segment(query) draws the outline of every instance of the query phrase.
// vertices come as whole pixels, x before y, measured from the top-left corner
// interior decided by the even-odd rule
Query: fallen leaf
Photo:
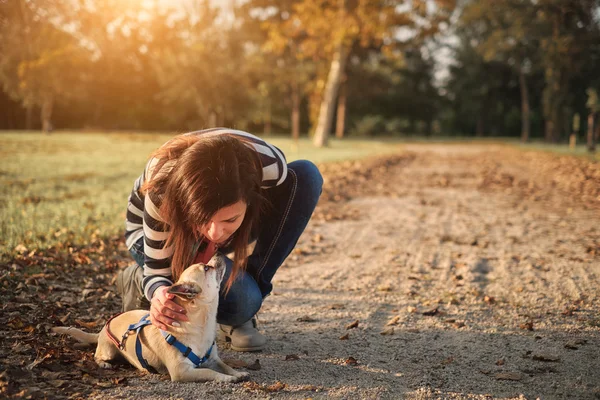
[[[500,372],[495,374],[495,378],[498,380],[502,380],[519,381],[522,379],[522,375],[520,373],[512,372]]]
[[[499,366],[505,365],[503,364],[505,363],[504,359],[500,359],[496,361],[496,365]]]
[[[534,326],[532,321],[528,321],[528,322],[523,323],[519,325],[520,329],[525,330],[533,331],[534,330]]]
[[[285,389],[287,386],[286,384],[279,381],[277,381],[277,382],[271,385],[266,387],[266,390],[270,392],[278,392]]]
[[[298,360],[301,358],[298,355],[294,354],[288,354],[290,355],[286,355],[285,358],[286,361],[294,360]]]
[[[347,331],[349,329],[357,328],[359,324],[359,320],[355,320],[355,321],[347,325],[346,327]]]
[[[455,328],[461,328],[465,326],[465,323],[463,322],[458,321],[453,324]]]
[[[40,356],[25,368],[30,371],[45,360],[52,356],[49,354],[47,354],[40,358]]]
[[[318,320],[307,315],[297,318],[297,321],[300,322],[315,322]]]
[[[387,326],[397,325],[400,320],[400,316],[396,316],[391,319],[390,319],[386,325]]]
[[[388,292],[392,291],[393,287],[390,285],[379,285],[377,288],[378,291],[387,292]]]
[[[254,363],[247,366],[246,368],[250,370],[256,371],[261,370],[261,365],[258,359],[256,359]]]
[[[60,318],[59,319],[60,322],[64,324],[65,324],[67,320],[71,313],[72,312],[68,312],[66,315]]]
[[[113,384],[118,385],[125,385],[127,382],[127,377],[117,377],[112,379]]]
[[[494,297],[490,296],[485,295],[487,296],[484,297],[484,301],[489,304],[494,304],[496,302]]]
[[[394,328],[392,327],[388,327],[379,333],[381,334],[379,335],[385,335],[383,336],[389,335],[393,335],[394,333]]]
[[[532,359],[537,361],[552,362],[556,362],[561,361],[559,357],[552,354],[546,353],[535,353],[532,355]]]
[[[354,366],[358,365],[358,361],[353,357],[349,357],[349,358],[345,360],[344,364],[346,365],[350,365]]]
[[[332,310],[345,309],[345,305],[340,303],[334,303],[336,304],[331,304],[328,308]]]
[[[340,337],[339,340],[347,340],[349,339],[349,335],[347,332],[346,334]]]
[[[75,320],[76,323],[88,329],[94,329],[104,320],[101,318],[94,321],[89,322],[78,319]]]
[[[439,314],[440,313],[437,307],[435,308],[429,309],[422,312],[422,315],[427,316],[434,316]]]

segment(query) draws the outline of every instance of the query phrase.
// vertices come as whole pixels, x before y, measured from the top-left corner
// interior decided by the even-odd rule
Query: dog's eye
[[[212,268],[209,266],[204,266],[204,271],[207,272]]]

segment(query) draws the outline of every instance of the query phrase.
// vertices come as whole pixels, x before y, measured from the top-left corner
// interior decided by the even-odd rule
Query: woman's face
[[[213,242],[217,244],[221,244],[228,240],[233,233],[239,228],[243,221],[247,209],[247,205],[243,200],[236,203],[219,209],[213,216],[208,224],[200,228],[201,235]]]

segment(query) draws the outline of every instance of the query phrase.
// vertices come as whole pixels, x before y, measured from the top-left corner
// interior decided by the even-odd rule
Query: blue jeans
[[[240,325],[251,319],[262,306],[263,299],[271,293],[273,287],[271,282],[276,272],[293,249],[309,221],[316,206],[322,190],[323,180],[318,169],[311,161],[300,160],[288,163],[288,176],[283,184],[263,191],[267,201],[266,212],[261,216],[256,233],[256,243],[253,253],[249,256],[246,270],[237,277],[227,295],[221,292],[217,317],[218,323],[235,326]],[[129,250],[140,267],[144,265],[143,237]],[[226,257],[227,268],[223,282],[227,282],[233,262]],[[222,249],[223,254],[231,249]]]

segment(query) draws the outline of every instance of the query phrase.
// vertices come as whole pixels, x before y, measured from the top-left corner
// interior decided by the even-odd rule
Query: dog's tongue
[[[200,248],[196,255],[194,260],[194,264],[200,263],[207,264],[208,262],[213,256],[216,252],[216,247],[215,243],[209,241],[206,246],[200,246]],[[202,249],[202,251],[199,250]]]

